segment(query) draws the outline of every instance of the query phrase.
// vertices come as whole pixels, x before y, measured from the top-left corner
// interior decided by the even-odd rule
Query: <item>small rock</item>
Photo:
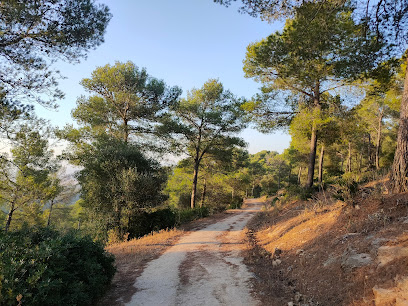
[[[360,234],[358,233],[348,233],[344,235],[339,239],[340,244],[341,243],[344,244],[347,240],[348,239],[351,237],[358,235]]]
[[[294,303],[292,302],[288,302],[288,304],[286,305],[290,306],[294,306]]]
[[[323,263],[323,267],[326,267],[335,263],[339,260],[339,257],[337,256],[333,257],[335,256],[329,256],[329,258]]]
[[[294,299],[296,303],[297,301],[297,303],[301,301],[302,301],[302,294],[299,293],[301,292],[296,292],[295,295]]]
[[[293,270],[293,266],[289,266],[288,268],[287,266],[287,271],[290,272]]]
[[[359,254],[347,254],[343,255],[342,262],[342,267],[345,268],[352,269],[364,266],[371,264],[373,260],[372,259],[370,255],[366,253],[361,253]]]
[[[359,233],[349,233],[345,234],[342,238],[343,239],[349,239],[347,238],[352,237],[358,235],[359,235]]]
[[[296,251],[296,255],[302,256],[304,254],[304,250],[303,249],[299,249]]]
[[[272,266],[275,267],[281,264],[281,260],[280,259],[276,259],[272,261]]]

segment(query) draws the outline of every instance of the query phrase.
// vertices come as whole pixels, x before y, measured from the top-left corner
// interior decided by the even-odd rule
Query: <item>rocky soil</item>
[[[332,199],[326,194],[321,194],[313,200],[292,202],[260,213],[248,224],[247,240],[251,246],[246,253],[245,261],[255,275],[254,286],[257,290],[257,295],[263,305],[329,305],[408,305],[408,194],[389,195],[382,192],[382,187],[375,186],[364,186],[354,199],[353,205]]]

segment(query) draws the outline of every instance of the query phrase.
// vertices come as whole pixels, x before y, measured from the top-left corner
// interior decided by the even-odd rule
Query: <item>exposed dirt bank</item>
[[[334,200],[328,200],[327,194],[312,201],[300,201],[286,204],[282,207],[259,213],[248,225],[247,239],[251,246],[246,253],[245,262],[257,277],[253,279],[257,294],[263,305],[383,305],[408,305],[408,194],[388,195],[382,193],[380,188],[367,186],[360,191],[354,199],[353,205]]]

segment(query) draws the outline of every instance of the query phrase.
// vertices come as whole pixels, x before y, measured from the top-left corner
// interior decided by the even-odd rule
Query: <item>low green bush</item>
[[[210,211],[208,207],[198,207],[191,209],[187,209],[179,210],[178,213],[178,224],[182,224],[205,217],[209,216],[210,215]]]
[[[304,188],[303,186],[295,185],[290,185],[292,186],[288,186],[285,190],[285,194],[283,196],[287,201],[294,200],[306,200],[310,198],[314,190],[311,188]]]
[[[359,184],[357,180],[355,175],[347,173],[342,178],[338,179],[336,183],[331,185],[332,193],[333,198],[343,201],[347,203],[351,203],[353,198],[357,192],[358,190]]]
[[[144,211],[139,214],[134,216],[129,222],[128,232],[129,232],[128,239],[141,237],[153,231],[158,231],[162,229],[171,228],[175,226],[177,221],[177,212],[172,209],[167,207],[150,211]]]
[[[193,209],[189,208],[185,209],[173,209],[168,207],[153,210],[151,211],[145,211],[135,216],[129,221],[128,232],[129,232],[128,239],[141,237],[154,231],[158,231],[163,229],[172,228],[178,225],[202,218],[210,215],[210,209],[207,207],[198,207]]]
[[[231,201],[231,202],[227,208],[228,209],[240,209],[242,206],[243,202],[243,198],[242,198],[238,196],[234,196],[234,197]]]
[[[115,272],[113,255],[107,254],[101,244],[93,242],[91,238],[80,236],[75,231],[63,234],[49,228],[40,228],[30,229],[26,228],[21,230],[6,233],[1,231],[0,236],[0,305],[17,305],[19,300],[22,305],[89,305],[98,297],[102,295],[110,282]]]

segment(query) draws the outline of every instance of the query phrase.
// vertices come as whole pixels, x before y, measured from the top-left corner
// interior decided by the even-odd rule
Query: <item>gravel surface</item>
[[[241,252],[244,247],[243,242],[243,229],[251,217],[262,207],[262,203],[252,200],[248,200],[246,209],[230,211],[231,216],[208,226],[202,229],[185,235],[173,246],[157,259],[150,262],[134,285],[138,290],[127,305],[186,305],[190,306],[199,305],[249,305],[260,305],[251,294],[250,281],[251,275],[248,271],[241,256]]]

